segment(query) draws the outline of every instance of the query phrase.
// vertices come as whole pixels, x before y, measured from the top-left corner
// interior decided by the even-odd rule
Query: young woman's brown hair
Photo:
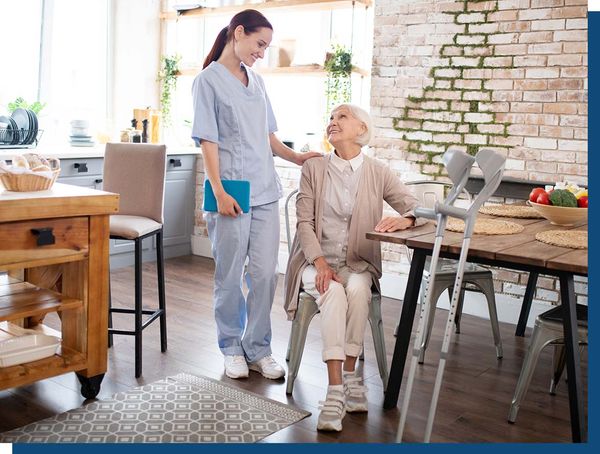
[[[260,28],[266,27],[273,30],[271,23],[267,20],[265,16],[258,11],[251,9],[247,9],[235,15],[231,20],[228,26],[223,28],[218,35],[212,47],[203,64],[203,69],[207,67],[212,61],[217,61],[226,45],[232,39],[235,29],[240,25],[242,25],[246,34],[248,35],[255,32]]]

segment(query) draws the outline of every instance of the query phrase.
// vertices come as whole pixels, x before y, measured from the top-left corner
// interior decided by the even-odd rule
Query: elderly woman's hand
[[[385,217],[376,225],[374,230],[377,232],[392,232],[406,229],[414,226],[415,218],[411,217],[406,217],[396,216],[394,217]]]
[[[328,289],[331,281],[341,282],[341,280],[337,274],[336,274],[323,257],[320,257],[315,260],[314,264],[317,271],[317,275],[315,277],[315,286],[317,290],[321,295],[325,293]]]

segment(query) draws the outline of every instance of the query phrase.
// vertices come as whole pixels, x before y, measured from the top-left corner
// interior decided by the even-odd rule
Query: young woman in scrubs
[[[273,154],[299,165],[319,153],[297,153],[282,143],[275,135],[277,124],[261,77],[250,69],[257,60],[263,57],[272,39],[273,29],[268,20],[257,10],[245,10],[235,15],[228,26],[222,29],[204,63],[203,69],[193,82],[194,119],[191,135],[202,148],[206,176],[210,182],[218,204],[218,212],[205,214],[215,264],[214,287],[215,314],[219,347],[224,356],[225,374],[232,378],[248,377],[249,370],[255,370],[271,380],[285,376],[285,371],[271,356],[271,329],[270,314],[277,282],[276,273],[279,243],[279,212],[278,201],[282,194],[282,188],[274,165]],[[250,212],[244,214],[236,200],[223,190],[222,180],[250,180]],[[248,293],[245,298],[243,291],[243,277],[246,258],[248,262],[245,277]]]

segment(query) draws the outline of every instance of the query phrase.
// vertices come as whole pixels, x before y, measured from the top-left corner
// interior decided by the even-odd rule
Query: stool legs
[[[531,342],[526,355],[517,384],[509,412],[508,419],[509,423],[515,423],[520,406],[524,398],[532,378],[538,359],[543,348],[551,342],[557,339],[557,334],[550,330],[545,329],[536,321],[532,335]]]
[[[166,312],[165,289],[164,263],[163,244],[163,230],[161,229],[157,234],[157,271],[158,287],[159,309],[161,312],[160,323],[161,352],[166,352],[167,348],[167,325]]]
[[[109,330],[108,335],[108,347],[111,348],[114,342],[114,336],[111,330],[113,327],[112,308],[111,285],[110,272],[109,268],[108,277],[108,326]]]
[[[498,319],[495,297],[495,293],[492,279],[483,279],[473,283],[480,288],[486,297],[490,318],[494,342],[496,349],[496,355],[499,360],[503,357],[503,351]]]
[[[312,319],[319,311],[316,301],[308,294],[301,292],[299,297],[296,315],[293,321],[290,339],[290,351],[288,369],[288,374],[286,386],[286,394],[292,394],[294,383],[298,372],[306,340],[309,325]]]
[[[135,299],[134,312],[135,364],[135,377],[138,378],[142,375],[142,240],[138,238],[134,240],[135,242]]]
[[[373,293],[371,303],[369,306],[369,320],[371,328],[378,367],[384,390],[387,388],[388,376],[387,356],[386,355],[384,332],[381,311],[381,296],[377,293]]]

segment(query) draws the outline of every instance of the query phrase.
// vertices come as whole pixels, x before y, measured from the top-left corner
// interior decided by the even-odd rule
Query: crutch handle
[[[458,207],[441,203],[436,203],[435,211],[444,215],[464,220],[466,220],[469,214],[469,211],[463,208]]]
[[[415,216],[429,219],[436,220],[437,216],[437,214],[435,210],[430,208],[422,207],[415,207],[414,212]]]

